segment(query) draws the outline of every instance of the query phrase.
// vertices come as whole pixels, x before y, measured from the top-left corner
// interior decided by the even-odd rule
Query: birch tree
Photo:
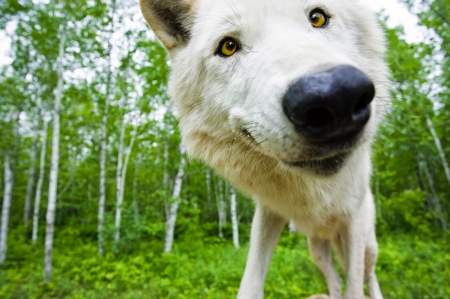
[[[226,224],[226,206],[224,198],[224,183],[222,178],[218,177],[216,185],[216,201],[218,213],[218,232],[219,238],[223,238],[223,228]]]
[[[289,222],[288,229],[289,227],[289,232],[291,233],[295,233],[296,231],[296,227],[294,221],[291,219]]]
[[[441,160],[442,165],[444,169],[448,184],[449,184],[450,187],[450,169],[446,159],[444,151],[442,147],[441,142],[438,136],[431,120],[429,116],[427,114],[426,117],[426,122],[429,129],[431,133],[437,149],[438,151],[439,156]]]
[[[104,252],[104,217],[106,197],[106,159],[107,137],[107,131],[108,109],[108,95],[105,100],[101,126],[101,138],[100,161],[99,189],[98,221],[98,229],[97,227],[98,235],[98,252],[99,256],[103,256]]]
[[[116,231],[114,237],[115,244],[117,244],[119,237],[119,226],[121,214],[122,192],[122,186],[123,188],[122,179],[123,157],[124,146],[125,124],[125,118],[122,114],[121,120],[120,135],[119,139],[118,152],[117,162],[116,175],[116,208],[115,223],[115,227]]]
[[[28,223],[30,218],[31,210],[31,203],[33,194],[33,190],[35,178],[37,151],[38,133],[39,129],[40,109],[41,104],[40,102],[41,94],[39,91],[38,95],[36,111],[33,123],[32,142],[30,157],[30,164],[28,172],[28,179],[26,193],[24,209],[24,219],[25,227],[28,227]]]
[[[235,248],[239,248],[239,234],[238,223],[236,199],[236,192],[235,190],[232,186],[230,189],[230,206],[231,216],[233,235],[233,243],[235,247]]]
[[[15,116],[12,120],[14,134],[13,143],[13,147],[12,151],[6,150],[5,158],[4,163],[4,196],[2,206],[2,216],[0,226],[0,266],[4,263],[6,258],[9,226],[10,212],[12,198],[12,194],[14,186],[14,176],[18,158],[19,130],[19,119],[21,112],[21,105],[19,104],[18,110]]]
[[[6,154],[4,164],[4,192],[2,208],[2,216],[0,230],[0,265],[4,264],[6,258],[7,244],[8,231],[9,217],[11,203],[13,182],[13,174],[11,169],[10,156]]]
[[[164,210],[166,219],[168,219],[170,214],[170,200],[168,197],[170,193],[171,188],[168,163],[169,163],[169,144],[167,139],[165,140],[164,141],[164,146],[162,163],[163,165],[163,187],[166,193],[166,196],[164,196]]]
[[[33,244],[35,244],[37,240],[38,236],[39,215],[41,196],[42,189],[44,178],[45,173],[45,169],[47,142],[48,120],[46,117],[43,117],[43,125],[41,133],[41,149],[40,156],[39,171],[38,180],[36,188],[34,205],[33,216],[32,240]]]
[[[212,199],[211,184],[211,170],[212,169],[208,168],[206,170],[206,182],[205,180],[207,195],[207,203],[208,213],[211,208]]]
[[[56,205],[58,177],[59,157],[60,129],[60,110],[63,91],[63,58],[65,50],[66,35],[67,35],[65,23],[61,25],[58,58],[58,69],[57,74],[58,78],[57,85],[55,92],[55,97],[53,111],[53,125],[52,148],[50,174],[49,193],[46,217],[45,249],[44,274],[46,281],[50,281],[52,277],[52,259],[53,249],[54,227]]]
[[[134,164],[135,168],[134,169],[133,186],[132,197],[132,201],[134,214],[134,218],[135,224],[139,224],[139,209],[137,197],[137,193],[138,193],[137,189],[137,185],[139,170],[139,168],[141,160],[141,156],[140,154],[136,160],[135,158]]]
[[[115,226],[115,233],[114,240],[117,245],[120,238],[120,226],[121,222],[122,206],[124,197],[125,183],[126,176],[129,160],[136,137],[136,131],[137,127],[135,125],[132,135],[130,143],[126,151],[125,159],[122,166],[122,162],[120,162],[120,168],[118,166],[118,171],[117,199],[116,209]],[[123,157],[123,145],[119,148],[119,161],[121,161]],[[120,142],[123,144],[123,140]],[[123,137],[121,135],[121,140]],[[119,174],[119,169],[121,170]]]
[[[115,16],[117,7],[115,0],[112,0],[110,14],[108,17],[110,29],[108,33],[108,46],[106,51],[107,67],[105,98],[100,133],[101,137],[100,160],[99,189],[98,219],[97,231],[98,235],[98,252],[99,256],[103,256],[104,252],[104,219],[106,196],[106,165],[107,143],[107,128],[110,98],[112,93],[111,89],[112,73],[112,38],[115,31],[115,23],[116,25]]]
[[[125,180],[129,156],[135,140],[136,126],[130,144],[127,150],[124,147],[124,143],[126,124],[126,119],[125,104],[128,99],[128,86],[127,82],[129,74],[128,59],[125,59],[125,69],[123,79],[123,94],[119,103],[119,109],[123,110],[121,114],[121,122],[119,138],[118,151],[116,174],[116,202],[115,225],[114,243],[117,245],[120,238],[120,225],[121,219],[123,198],[124,196]],[[125,161],[123,160],[125,155]]]
[[[174,186],[169,208],[169,214],[166,220],[166,231],[164,248],[164,252],[170,252],[172,248],[173,244],[174,236],[174,232],[176,221],[178,209],[180,202],[180,196],[184,174],[184,170],[186,162],[185,159],[185,149],[183,145],[180,145],[180,162],[177,174],[175,178]]]

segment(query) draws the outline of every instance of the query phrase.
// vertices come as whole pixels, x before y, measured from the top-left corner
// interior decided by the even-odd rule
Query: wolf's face
[[[234,1],[199,0],[195,1],[181,1],[189,8],[178,22],[185,34],[180,34],[171,51],[173,71],[170,80],[170,95],[174,101],[181,120],[180,125],[189,152],[195,156],[202,156],[203,148],[197,146],[206,138],[217,142],[217,150],[227,144],[241,144],[242,154],[254,153],[273,159],[294,172],[298,170],[329,175],[336,173],[355,150],[363,144],[368,144],[376,130],[378,115],[388,94],[387,69],[383,60],[384,46],[383,35],[371,13],[356,1],[352,0],[335,1],[331,0],[282,0],[278,1],[258,0]]]

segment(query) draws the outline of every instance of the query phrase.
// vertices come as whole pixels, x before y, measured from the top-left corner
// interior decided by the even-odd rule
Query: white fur
[[[341,298],[341,281],[332,263],[330,244],[334,245],[346,273],[347,284],[344,299],[363,299],[364,276],[372,299],[382,299],[374,269],[377,252],[377,244],[374,231],[375,209],[369,186],[370,174],[370,144],[384,108],[383,101],[388,98],[388,71],[384,60],[384,37],[372,12],[356,0],[225,0],[171,0],[189,6],[190,15],[182,18],[190,36],[187,42],[165,42],[159,21],[145,13],[151,0],[141,0],[144,13],[149,23],[170,51],[172,71],[169,84],[169,92],[179,115],[182,138],[190,155],[205,161],[240,189],[254,198],[257,206],[252,228],[249,256],[239,292],[238,299],[263,299],[263,286],[269,263],[281,231],[287,220],[293,219],[298,230],[307,235],[313,258],[326,277],[332,299]],[[294,128],[282,111],[281,100],[289,85],[302,76],[342,64],[351,65],[366,73],[375,84],[376,97],[372,104],[372,116],[352,154],[338,173],[327,177],[301,168],[287,166],[287,162],[327,157],[330,151],[311,148]],[[214,54],[223,37],[232,37],[242,42],[244,48],[232,57],[224,58]],[[313,28],[307,19],[310,11],[319,6],[332,17],[327,28]],[[246,137],[243,128],[252,133]]]

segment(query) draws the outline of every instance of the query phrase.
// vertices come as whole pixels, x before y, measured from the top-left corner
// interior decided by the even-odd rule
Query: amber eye
[[[329,18],[322,10],[318,9],[316,9],[311,12],[309,16],[310,22],[314,27],[319,28],[324,27],[328,24]]]
[[[218,53],[223,56],[228,57],[233,55],[234,54],[235,54],[239,47],[238,43],[233,39],[231,38],[226,38],[219,44]]]

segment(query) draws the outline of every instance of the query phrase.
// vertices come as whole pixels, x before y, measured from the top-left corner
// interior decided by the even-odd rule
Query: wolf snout
[[[283,111],[294,126],[296,131],[309,140],[319,142],[324,142],[346,137],[352,137],[360,133],[370,118],[371,111],[370,104],[375,94],[374,84],[366,74],[354,67],[346,65],[342,65],[322,72],[316,73],[302,77],[296,81],[289,87],[282,100]]]

